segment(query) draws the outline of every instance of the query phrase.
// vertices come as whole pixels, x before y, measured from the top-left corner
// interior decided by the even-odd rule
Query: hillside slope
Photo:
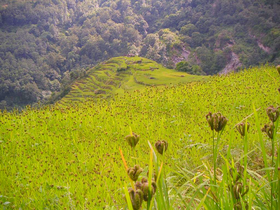
[[[198,81],[207,80],[208,76],[203,76],[191,75],[184,72],[180,72],[170,69],[168,69],[159,64],[154,61],[145,58],[137,57],[116,57],[104,62],[89,70],[83,78],[74,82],[69,92],[59,103],[65,105],[72,102],[83,101],[89,98],[94,99],[102,98],[102,99],[110,97],[117,93],[118,94],[124,94],[124,92],[130,92],[136,90],[140,90],[148,86],[165,86]]]
[[[271,142],[264,133],[258,133],[259,127],[253,115],[252,103],[256,106],[261,126],[269,122],[265,109],[271,105],[275,106],[279,105],[279,75],[274,67],[264,66],[225,76],[213,76],[207,81],[162,88],[156,87],[148,87],[141,91],[129,92],[110,101],[102,100],[96,102],[88,101],[66,106],[52,106],[39,109],[28,108],[21,113],[15,112],[0,112],[0,194],[0,208],[9,209],[116,209],[125,208],[126,204],[122,196],[124,183],[129,183],[119,150],[121,147],[128,166],[132,167],[135,163],[139,164],[144,170],[140,177],[147,175],[149,159],[149,152],[148,139],[153,146],[156,141],[164,139],[169,143],[165,161],[165,172],[168,177],[173,172],[168,180],[168,187],[179,187],[169,182],[177,176],[180,170],[203,173],[202,163],[211,165],[212,153],[212,132],[205,118],[206,113],[220,111],[229,120],[221,138],[219,146],[219,155],[227,156],[229,145],[232,152],[232,157],[235,161],[240,159],[243,155],[243,140],[235,128],[236,124],[245,118],[250,124],[250,130],[248,136],[248,151],[253,151],[248,154],[248,171],[259,170],[255,172],[262,174],[264,166],[258,140],[260,134],[266,142],[264,146],[270,155]],[[133,152],[124,137],[130,133],[130,129],[141,137]],[[178,196],[170,196],[170,203],[176,205],[173,209],[185,209]],[[220,156],[217,163],[223,167],[227,165]],[[257,194],[263,184],[259,187],[253,187],[249,189]],[[185,196],[189,189],[187,185],[182,191],[181,195]],[[257,202],[253,201],[253,208],[260,209]],[[267,197],[259,197],[265,201]],[[190,201],[187,196],[185,202]],[[107,63],[108,66],[116,64]]]

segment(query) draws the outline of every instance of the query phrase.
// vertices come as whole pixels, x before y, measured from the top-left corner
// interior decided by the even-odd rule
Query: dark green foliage
[[[129,69],[129,65],[127,68],[119,68],[118,67],[117,72],[123,72]]]
[[[181,26],[180,33],[182,34],[190,36],[193,35],[191,34],[197,31],[197,30],[196,26],[192,24],[188,24],[186,25],[182,27]]]
[[[184,61],[180,62],[176,65],[176,70],[179,71],[190,73],[192,73],[192,68],[189,64],[188,62]]]
[[[204,73],[202,69],[199,65],[193,65],[191,66],[188,62],[184,61],[180,61],[182,62],[177,63],[176,68],[177,71],[185,72],[190,74],[197,75],[205,75],[205,71]]]

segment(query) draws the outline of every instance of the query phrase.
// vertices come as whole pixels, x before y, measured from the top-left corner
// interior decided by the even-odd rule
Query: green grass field
[[[116,93],[120,94],[124,94],[124,92],[130,92],[136,90],[140,90],[148,86],[158,86],[175,85],[181,83],[185,83],[197,81],[207,80],[208,76],[201,76],[191,75],[184,72],[178,72],[174,70],[166,68],[154,61],[145,58],[137,57],[116,57],[98,65],[87,72],[87,76],[77,81],[73,84],[69,93],[58,103],[65,105],[79,101],[83,101],[88,98],[95,99],[102,99],[110,97]]]
[[[269,122],[265,109],[269,106],[279,104],[279,75],[275,67],[266,66],[250,69],[226,76],[213,76],[206,79],[168,70],[144,58],[141,64],[131,64],[141,58],[129,58],[127,65],[122,57],[107,61],[100,69],[94,68],[88,78],[80,81],[74,85],[69,95],[58,105],[37,109],[26,108],[22,113],[12,112],[0,112],[0,205],[4,209],[126,209],[123,187],[130,185],[120,153],[120,148],[129,167],[139,164],[144,170],[140,176],[146,176],[149,167],[150,149],[148,141],[153,145],[157,140],[166,140],[169,144],[165,156],[164,172],[170,200],[170,209],[187,209],[184,203],[190,203],[190,209],[209,209],[198,194],[189,195],[191,191],[187,178],[184,174],[188,174],[193,184],[198,182],[192,179],[198,174],[202,174],[203,180],[207,179],[205,164],[212,168],[212,133],[205,118],[207,112],[220,112],[229,120],[221,137],[218,149],[217,166],[220,170],[216,174],[221,181],[223,167],[226,163],[223,157],[230,153],[236,164],[243,155],[243,140],[235,128],[236,124],[246,118],[250,125],[248,137],[248,172],[253,171],[266,179],[261,147],[259,140],[260,134],[264,141],[264,146],[268,160],[271,156],[271,142],[264,133],[259,134],[258,123],[255,119],[253,104],[256,108],[261,126]],[[243,198],[252,200],[253,209],[266,209],[258,201],[267,198],[258,197],[260,191],[268,187],[252,176],[249,180],[261,184],[250,188],[250,193]],[[141,138],[134,152],[124,139],[130,133],[130,128]],[[119,93],[109,100],[93,100],[94,91],[98,89],[105,94]],[[85,95],[88,99],[79,103],[69,104],[69,100],[80,100]],[[126,68],[131,67],[122,73],[116,73],[116,68]],[[173,85],[165,86],[172,77]],[[279,147],[279,139],[277,135],[276,140],[277,149]],[[190,81],[195,81],[187,84],[178,84]],[[159,68],[152,70],[148,67]]]

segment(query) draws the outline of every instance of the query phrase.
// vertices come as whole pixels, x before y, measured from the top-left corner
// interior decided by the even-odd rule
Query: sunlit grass
[[[147,86],[158,86],[183,83],[187,83],[197,81],[207,80],[209,77],[192,75],[182,72],[178,72],[174,70],[168,69],[159,64],[154,61],[145,58],[137,57],[116,57],[98,65],[94,68],[88,71],[87,76],[75,82],[72,87],[68,95],[62,99],[59,103],[65,105],[74,101],[83,101],[88,98],[106,98],[111,96],[116,93],[122,94],[126,91],[131,91],[144,89]],[[104,89],[109,90],[100,92],[99,89]]]
[[[174,189],[170,189],[170,197],[175,209],[184,206],[183,200],[188,204],[187,188],[181,188],[180,184],[184,183],[185,175],[180,181],[174,172],[180,173],[187,170],[191,173],[200,172],[206,169],[201,167],[204,163],[211,168],[213,158],[212,153],[212,133],[204,116],[210,111],[215,112],[219,111],[229,119],[219,142],[217,162],[217,168],[222,168],[225,163],[221,155],[227,157],[229,145],[231,149],[231,157],[238,160],[243,154],[243,141],[234,126],[245,118],[250,124],[250,130],[248,136],[248,151],[254,151],[247,155],[248,169],[253,170],[263,169],[264,165],[260,148],[258,128],[254,115],[253,104],[256,108],[261,126],[269,122],[265,111],[268,106],[279,104],[279,98],[278,87],[279,75],[274,67],[265,66],[226,76],[215,76],[206,81],[166,87],[147,87],[139,91],[124,92],[110,100],[86,101],[72,105],[68,102],[61,105],[39,109],[28,108],[20,113],[14,112],[8,113],[2,112],[0,116],[0,205],[8,209],[14,208],[31,209],[96,209],[113,206],[117,209],[123,208],[127,205],[123,197],[124,182],[129,182],[118,150],[121,149],[129,167],[133,167],[136,161],[147,173],[150,149],[148,141],[153,145],[157,140],[166,140],[168,144],[168,150],[165,155],[164,170],[168,180],[169,187],[177,186],[183,201],[178,198]],[[140,140],[136,148],[136,156],[124,139],[130,132],[130,128],[136,133],[140,135]],[[261,132],[268,157],[271,156],[271,141]],[[260,170],[259,175],[265,176],[265,172]],[[275,138],[279,146],[279,137]],[[220,179],[220,172],[216,176]]]

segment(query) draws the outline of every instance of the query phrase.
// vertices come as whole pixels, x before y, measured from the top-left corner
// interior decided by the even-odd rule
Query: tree
[[[181,34],[191,36],[192,33],[197,31],[197,29],[195,25],[191,24],[188,24],[184,26],[180,29],[180,32]]]
[[[182,61],[178,63],[177,64],[175,69],[178,71],[189,73],[191,73],[189,74],[193,73],[192,71],[192,67],[190,65],[187,61]]]
[[[192,33],[192,41],[191,46],[193,47],[197,47],[201,45],[203,41],[203,37],[199,32],[196,32]]]

